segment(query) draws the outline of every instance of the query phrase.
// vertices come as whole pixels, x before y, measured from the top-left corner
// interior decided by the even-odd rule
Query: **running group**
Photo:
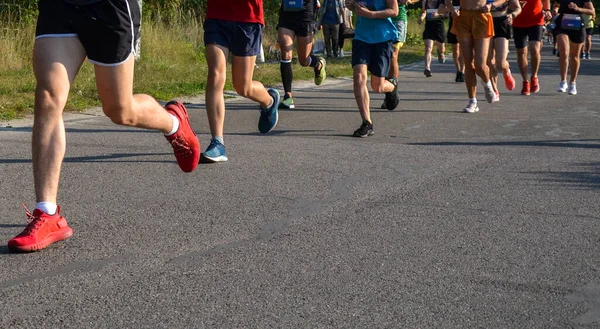
[[[138,0],[40,0],[33,56],[36,84],[32,148],[32,156],[36,206],[33,212],[25,211],[30,220],[24,231],[8,242],[8,249],[14,252],[27,252],[40,250],[73,234],[57,203],[61,168],[66,149],[66,134],[62,115],[72,83],[86,58],[94,65],[97,90],[104,114],[116,124],[160,131],[171,146],[181,171],[192,172],[200,162],[222,162],[228,160],[223,136],[225,112],[224,90],[228,58],[231,56],[233,86],[238,94],[257,103],[259,110],[258,131],[266,135],[277,126],[279,108],[295,108],[292,91],[292,50],[295,42],[299,65],[314,69],[316,86],[322,84],[326,77],[326,59],[312,54],[315,31],[322,26],[328,35],[336,35],[335,26],[352,26],[346,8],[357,16],[352,44],[353,90],[362,121],[354,136],[366,137],[374,134],[370,111],[368,73],[372,92],[386,94],[382,107],[392,111],[398,107],[398,53],[406,39],[407,9],[412,0],[322,0],[320,7],[316,0],[283,0],[279,13],[278,40],[281,51],[280,64],[284,95],[253,79],[256,57],[260,53],[264,18],[262,0],[208,0],[204,32],[208,77],[206,88],[206,110],[212,139],[205,151],[201,153],[199,140],[190,124],[188,113],[183,103],[172,101],[163,107],[151,95],[133,94],[133,81],[135,46],[139,37],[141,15]],[[444,61],[444,28],[441,17],[450,15],[452,27],[448,36],[457,68],[456,81],[466,82],[469,99],[465,112],[478,112],[476,96],[477,75],[482,80],[488,102],[498,101],[497,72],[502,71],[508,90],[515,86],[506,58],[512,25],[525,94],[539,91],[538,71],[543,23],[552,17],[549,0],[498,0],[491,2],[484,0],[424,0],[420,22],[425,22],[426,68],[424,74],[431,77],[430,62],[433,43],[437,42],[440,61]],[[591,0],[560,0],[554,31],[559,46],[561,79],[559,90],[575,94],[579,59],[585,36],[582,14],[595,15]],[[326,46],[329,55],[336,55],[339,45],[334,43]],[[527,50],[532,53],[531,75],[528,75]],[[571,71],[570,86],[566,83],[569,64]]]

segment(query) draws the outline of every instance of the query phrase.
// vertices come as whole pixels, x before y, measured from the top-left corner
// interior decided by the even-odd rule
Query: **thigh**
[[[461,38],[458,41],[458,45],[460,50],[460,54],[464,59],[466,64],[467,63],[471,63],[473,60],[473,39],[471,38]]]
[[[115,66],[95,65],[96,83],[98,90],[98,94],[106,114],[110,117],[110,113],[106,113],[106,111],[125,109],[129,109],[132,103],[133,93],[134,57],[131,57],[125,62]]]
[[[392,41],[388,41],[371,45],[370,62],[368,66],[369,71],[373,76],[380,77],[385,77],[388,75],[390,67],[390,62],[393,52],[393,45]]]
[[[70,88],[82,64],[86,57],[85,50],[77,37],[49,37],[45,38],[39,38],[35,40],[33,52],[33,64],[38,90],[42,90],[49,91],[51,95],[66,99],[68,95]]]
[[[491,38],[480,38],[482,39],[478,39],[474,40],[473,44],[474,54],[474,58],[473,58],[476,64],[481,65],[485,63],[487,55],[488,55],[490,42]]]
[[[309,35],[311,36],[301,37],[299,36],[295,39],[297,39],[297,47],[298,57],[301,58],[308,58],[310,55],[312,50],[313,40],[313,35]]]
[[[234,86],[238,89],[243,86],[247,86],[251,84],[253,79],[253,75],[255,64],[256,56],[238,56],[234,55],[232,61],[232,78]]]

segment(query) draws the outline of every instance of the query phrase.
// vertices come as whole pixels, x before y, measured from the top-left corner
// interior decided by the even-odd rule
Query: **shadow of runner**
[[[558,172],[560,171],[540,172],[528,172],[528,174],[534,174],[540,176],[548,176],[550,177],[536,179],[541,182],[554,183],[569,186],[581,189],[600,189],[600,162],[593,162],[591,163],[586,163],[574,164],[573,166],[582,168],[582,171],[566,171]]]
[[[498,142],[457,142],[435,142],[413,143],[409,143],[406,145],[427,146],[503,146],[517,146],[540,147],[559,147],[572,148],[595,149],[600,149],[600,139],[586,139],[584,140],[564,140],[542,141],[528,141]]]
[[[63,162],[68,163],[102,162],[116,163],[133,162],[140,163],[138,162],[153,163],[176,163],[175,159],[171,160],[131,160],[109,161],[110,160],[128,158],[134,157],[153,156],[159,156],[172,155],[172,153],[141,153],[137,154],[123,153],[114,153],[109,155],[90,156],[76,157],[71,157],[65,158]],[[0,163],[6,163],[10,164],[17,163],[31,163],[32,159],[0,159]]]

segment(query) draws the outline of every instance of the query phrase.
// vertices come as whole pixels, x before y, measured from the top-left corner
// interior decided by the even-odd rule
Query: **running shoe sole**
[[[70,227],[66,227],[61,230],[56,232],[51,233],[45,238],[41,241],[31,245],[17,246],[9,244],[8,247],[11,252],[33,252],[41,250],[56,242],[64,240],[72,236],[73,232]]]

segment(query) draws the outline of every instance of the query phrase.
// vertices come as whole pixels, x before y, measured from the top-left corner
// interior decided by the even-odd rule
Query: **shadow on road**
[[[578,167],[582,169],[582,171],[565,171],[561,172],[557,171],[545,172],[530,172],[527,174],[533,174],[543,176],[545,178],[538,178],[539,181],[547,183],[555,183],[563,185],[570,186],[582,189],[600,189],[600,162],[595,162],[593,163],[585,163],[573,164],[574,167]]]
[[[540,147],[555,147],[572,148],[595,149],[600,149],[600,139],[585,139],[583,140],[564,140],[542,141],[519,141],[505,142],[507,141],[499,142],[438,142],[416,143],[408,143],[408,145],[427,146],[517,146]]]
[[[172,155],[172,153],[140,153],[136,154],[126,153],[115,153],[108,155],[89,156],[77,157],[69,157],[64,159],[64,162],[69,163],[99,162],[114,163],[124,163],[128,162],[135,163],[175,163],[175,160],[172,161],[168,160],[129,160],[109,161],[107,160],[111,160],[129,158],[135,157],[154,156],[154,157],[159,156]],[[0,159],[0,163],[12,164],[17,163],[31,163],[32,159]]]

